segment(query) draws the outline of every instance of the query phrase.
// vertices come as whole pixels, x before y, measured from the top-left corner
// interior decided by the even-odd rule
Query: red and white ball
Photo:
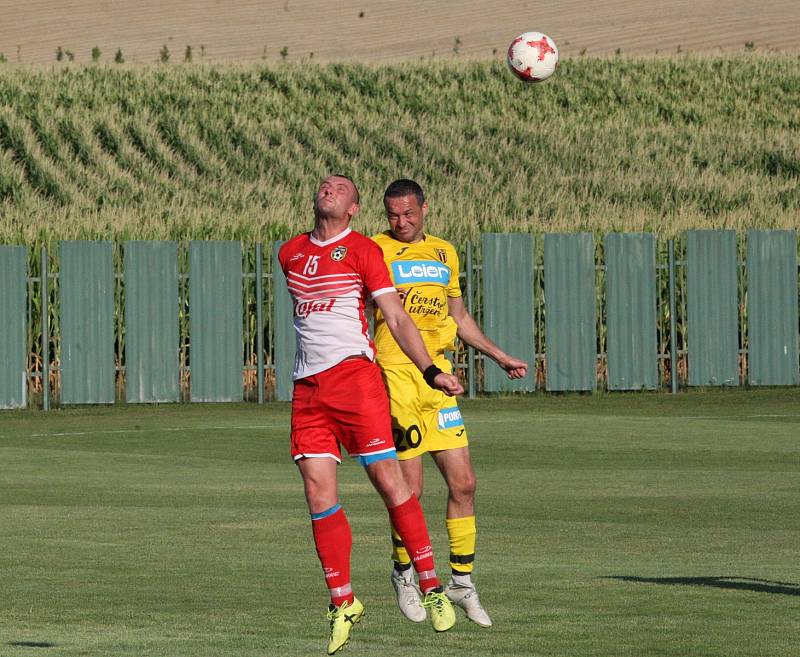
[[[538,32],[526,32],[515,38],[508,48],[507,61],[509,67],[516,77],[526,82],[539,82],[547,79],[554,73],[558,65],[559,57],[558,50],[554,41],[545,34]]]

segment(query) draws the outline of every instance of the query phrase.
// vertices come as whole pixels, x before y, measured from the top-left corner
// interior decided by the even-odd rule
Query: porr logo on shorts
[[[332,250],[330,255],[333,261],[337,262],[341,261],[345,258],[347,251],[347,247],[341,246],[337,246]]]
[[[463,421],[460,409],[456,406],[440,410],[438,414],[437,425],[439,429],[446,429],[456,427],[463,426]]]

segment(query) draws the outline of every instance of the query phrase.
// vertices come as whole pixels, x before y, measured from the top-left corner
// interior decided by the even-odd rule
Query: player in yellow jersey
[[[430,453],[448,486],[446,522],[450,545],[451,581],[444,591],[453,602],[464,609],[469,619],[484,627],[492,626],[490,617],[480,603],[472,577],[476,538],[474,499],[476,479],[469,452],[467,435],[459,409],[453,398],[430,388],[420,372],[402,352],[388,330],[378,310],[375,316],[375,341],[377,356],[389,394],[395,444],[402,471],[408,483],[417,496],[421,496],[423,487],[423,454]],[[525,377],[528,363],[506,353],[486,337],[466,309],[460,291],[458,257],[451,243],[423,232],[428,206],[421,188],[415,181],[400,179],[390,184],[384,193],[384,204],[390,230],[372,237],[382,250],[393,282],[403,300],[406,311],[413,318],[438,369],[450,373],[452,368],[444,353],[453,350],[456,336],[495,361],[513,379]],[[394,569],[391,578],[401,610],[408,619],[419,622],[427,616],[415,581],[410,558],[397,533],[392,529]]]

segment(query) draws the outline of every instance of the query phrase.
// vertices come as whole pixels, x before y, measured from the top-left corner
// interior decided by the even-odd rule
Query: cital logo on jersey
[[[331,251],[330,255],[332,260],[336,262],[342,261],[345,257],[347,253],[347,247],[341,246],[337,246]]]
[[[425,260],[415,261],[409,260],[407,261],[396,261],[392,263],[392,270],[395,284],[422,283],[439,283],[443,285],[449,285],[451,272],[449,267],[439,262]]]
[[[329,299],[315,300],[299,302],[295,304],[294,313],[296,317],[307,318],[311,313],[318,312],[330,312],[334,306],[335,298]]]

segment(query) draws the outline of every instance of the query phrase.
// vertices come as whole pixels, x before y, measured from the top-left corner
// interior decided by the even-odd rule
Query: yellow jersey
[[[381,248],[393,283],[400,295],[406,309],[418,328],[429,352],[434,358],[446,351],[454,350],[457,327],[448,310],[448,298],[461,296],[459,281],[459,265],[457,253],[449,242],[427,234],[418,242],[410,244],[393,239],[390,230],[371,237]],[[380,311],[375,309],[375,335],[376,357],[380,366],[411,363],[396,343],[388,328]]]

